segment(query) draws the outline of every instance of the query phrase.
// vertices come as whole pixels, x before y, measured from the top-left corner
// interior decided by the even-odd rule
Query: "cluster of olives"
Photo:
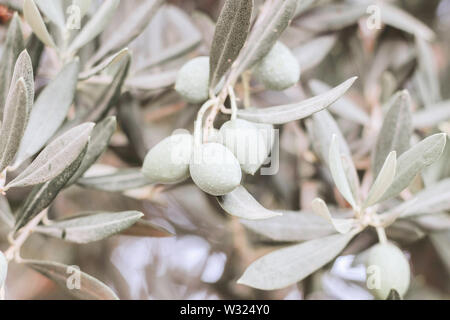
[[[178,183],[190,177],[199,188],[209,194],[216,196],[224,195],[234,190],[241,182],[243,172],[253,175],[265,161],[269,155],[273,138],[270,134],[271,126],[261,127],[251,122],[239,119],[232,119],[221,126],[220,130],[213,130],[204,144],[189,133],[177,133],[164,139],[149,151],[145,158],[142,170],[143,174],[151,181],[155,183],[169,184]]]
[[[277,41],[265,57],[254,66],[253,72],[259,82],[263,84],[266,89],[275,90],[284,90],[294,85],[299,81],[300,75],[300,67],[297,60],[288,47]],[[191,103],[201,103],[207,100],[209,96],[209,57],[204,56],[195,58],[186,63],[180,70],[177,75],[175,90],[187,101]],[[220,88],[221,84],[217,86]]]
[[[273,144],[272,126],[254,123],[233,117],[230,121],[223,124],[220,130],[210,130],[204,143],[189,133],[175,134],[163,140],[147,153],[141,172],[153,183],[169,184],[178,183],[190,177],[199,188],[210,195],[219,196],[229,193],[241,184],[242,172],[254,175],[268,157]],[[299,81],[300,73],[299,64],[289,49],[278,41],[263,59],[254,67],[253,71],[257,78],[266,88],[276,90],[283,90],[294,85]],[[197,57],[186,63],[178,72],[175,87],[176,91],[187,101],[191,103],[198,103],[209,101],[209,57]],[[222,81],[217,87],[218,91],[223,85]]]
[[[375,285],[368,286],[368,287],[372,294],[378,299],[386,299],[393,288],[402,298],[409,288],[410,278],[410,268],[408,260],[400,249],[389,241],[385,243],[380,243],[372,247],[369,252],[366,264],[368,273],[368,277],[379,277],[373,281]],[[371,267],[377,267],[374,271]]]

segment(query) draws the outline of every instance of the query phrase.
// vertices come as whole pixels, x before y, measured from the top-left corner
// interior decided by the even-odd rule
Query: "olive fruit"
[[[0,291],[3,286],[6,278],[7,273],[7,269],[8,265],[6,258],[2,252],[0,250]]]
[[[298,62],[290,50],[290,49],[280,42],[276,42],[275,44],[266,56],[262,60],[258,62],[254,69],[254,73],[257,79],[268,89],[280,91],[289,88],[298,82],[300,77],[300,67]]]
[[[235,119],[225,122],[220,129],[223,144],[229,149],[231,150],[238,160],[241,167],[244,172],[252,175],[256,172],[266,159],[268,154],[266,141],[260,129],[254,124],[248,121],[240,119]]]
[[[189,177],[189,164],[192,156],[193,146],[193,136],[190,134],[184,133],[169,136],[160,142],[149,151],[146,156],[142,168],[143,175],[153,183],[158,183],[169,184],[181,182]]]
[[[377,299],[386,299],[393,288],[402,296],[407,292],[410,281],[410,268],[408,260],[400,249],[392,243],[381,243],[372,247],[368,253],[367,266],[368,288]]]
[[[194,182],[200,189],[209,194],[216,196],[224,195],[234,190],[241,183],[242,173],[239,163],[231,151],[224,146],[218,143],[206,143],[195,147],[193,156],[189,167],[191,176]]]
[[[209,57],[203,56],[192,59],[187,62],[179,71],[176,78],[175,89],[185,100],[191,103],[200,103],[206,101],[209,96],[208,88],[209,84]]]

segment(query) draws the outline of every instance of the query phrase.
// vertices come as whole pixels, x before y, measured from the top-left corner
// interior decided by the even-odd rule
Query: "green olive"
[[[234,190],[241,183],[242,174],[240,166],[238,161],[230,150],[218,143],[207,143],[195,147],[194,153],[189,167],[191,176],[194,182],[200,189],[209,194],[216,196],[224,195]]]
[[[254,68],[254,73],[258,80],[268,89],[280,91],[293,86],[300,80],[300,67],[297,60],[290,50],[290,49],[280,42],[276,42],[275,44],[269,52]]]
[[[372,247],[369,252],[367,262],[367,284],[369,289],[377,299],[386,299],[393,288],[402,296],[406,293],[409,287],[410,279],[410,266],[408,260],[400,249],[392,243],[381,243]]]
[[[248,121],[240,119],[235,119],[224,123],[220,129],[223,144],[229,149],[231,150],[238,160],[243,171],[248,174],[254,175],[266,159],[268,155],[266,140],[261,130],[254,124]]]
[[[209,96],[208,88],[209,84],[209,57],[203,56],[192,59],[185,64],[184,64],[177,74],[175,89],[185,100],[191,103],[200,103],[206,101]]]
[[[142,170],[143,175],[151,181],[155,183],[171,184],[181,182],[189,177],[189,164],[192,156],[193,146],[193,135],[184,133],[170,136],[161,141],[148,152],[145,158]]]

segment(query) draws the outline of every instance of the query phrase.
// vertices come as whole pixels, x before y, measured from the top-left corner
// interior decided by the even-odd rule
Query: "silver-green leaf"
[[[266,219],[282,215],[282,213],[276,211],[272,211],[265,208],[253,198],[253,197],[244,187],[240,186],[231,192],[225,195],[218,198],[219,203],[223,210],[227,212],[228,214],[242,218],[251,220]]]
[[[117,295],[107,286],[102,282],[95,278],[81,271],[75,267],[56,262],[32,260],[23,260],[22,263],[40,273],[46,277],[52,280],[56,283],[69,294],[79,299],[92,300],[118,300]],[[79,289],[75,288],[71,289],[68,288],[67,283],[68,279],[74,272],[78,272],[81,277],[80,281],[81,285]]]
[[[24,0],[23,5],[23,11],[25,19],[30,26],[33,31],[40,40],[46,45],[50,47],[55,47],[55,43],[53,39],[49,33],[42,17],[34,0]]]
[[[357,76],[349,79],[327,92],[298,103],[291,104],[272,107],[261,109],[240,109],[237,114],[239,118],[255,122],[271,124],[281,124],[305,118],[328,107],[341,97],[347,91],[357,78]]]
[[[253,0],[226,0],[221,12],[216,25],[214,36],[210,53],[210,88],[215,88],[223,76],[229,69],[239,54],[247,38],[251,19],[253,4]]]
[[[21,187],[39,184],[47,181],[57,176],[75,160],[84,149],[89,139],[90,134],[94,126],[94,123],[85,123],[68,131],[50,143],[36,158],[31,164],[14,179],[6,185],[5,190],[14,187]]]
[[[262,290],[271,290],[280,289],[296,283],[302,280],[328,263],[336,257],[343,250],[353,237],[355,233],[347,233],[328,236],[318,239],[312,240],[275,251],[266,255],[252,263],[246,270],[243,275],[238,281],[238,283]]]
[[[36,229],[37,232],[62,239],[69,242],[84,244],[105,239],[126,229],[138,221],[143,215],[141,212],[135,211],[125,211],[121,212],[102,212],[94,213],[88,212],[64,220],[54,221],[50,225],[44,226],[38,226]]]
[[[102,191],[115,192],[120,192],[132,189],[140,188],[151,184],[151,182],[142,175],[140,168],[132,169],[120,169],[116,172],[110,174],[99,176],[84,177],[77,180],[77,184],[85,188],[93,189]]]

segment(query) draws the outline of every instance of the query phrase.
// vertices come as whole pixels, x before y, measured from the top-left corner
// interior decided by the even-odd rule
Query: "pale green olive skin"
[[[377,299],[386,299],[393,288],[403,297],[409,288],[410,280],[410,265],[405,255],[398,247],[393,244],[388,242],[383,244],[378,244],[372,247],[369,252],[366,264],[367,270],[375,273],[368,274],[368,277],[375,276],[376,272],[380,277],[379,288],[368,288]]]
[[[149,151],[146,156],[142,168],[143,175],[153,183],[172,184],[184,181],[189,177],[189,165],[193,151],[193,135],[184,133],[169,136],[160,142]]]
[[[6,259],[6,258],[2,252],[0,252],[0,289],[2,288],[5,282],[7,273],[8,263]]]
[[[276,42],[275,44],[266,56],[259,62],[258,62],[253,71],[257,79],[263,84],[266,89],[281,91],[291,87],[299,81],[301,72],[299,63],[289,48],[280,42]]]
[[[193,59],[187,62],[178,72],[175,85],[175,89],[188,103],[201,103],[205,101],[209,98],[208,85],[209,87],[209,57],[204,56]]]
[[[248,121],[240,119],[236,119],[228,121],[221,126],[220,131],[222,138],[222,142],[227,148],[231,150],[238,160],[243,171],[248,174],[253,175],[261,166],[267,157],[268,155],[266,139],[259,128],[254,124]]]
[[[239,186],[242,178],[242,172],[238,161],[229,149],[218,143],[206,143],[195,147],[194,154],[189,167],[191,177],[194,182],[200,189],[209,194],[215,196],[221,196],[229,193]]]

